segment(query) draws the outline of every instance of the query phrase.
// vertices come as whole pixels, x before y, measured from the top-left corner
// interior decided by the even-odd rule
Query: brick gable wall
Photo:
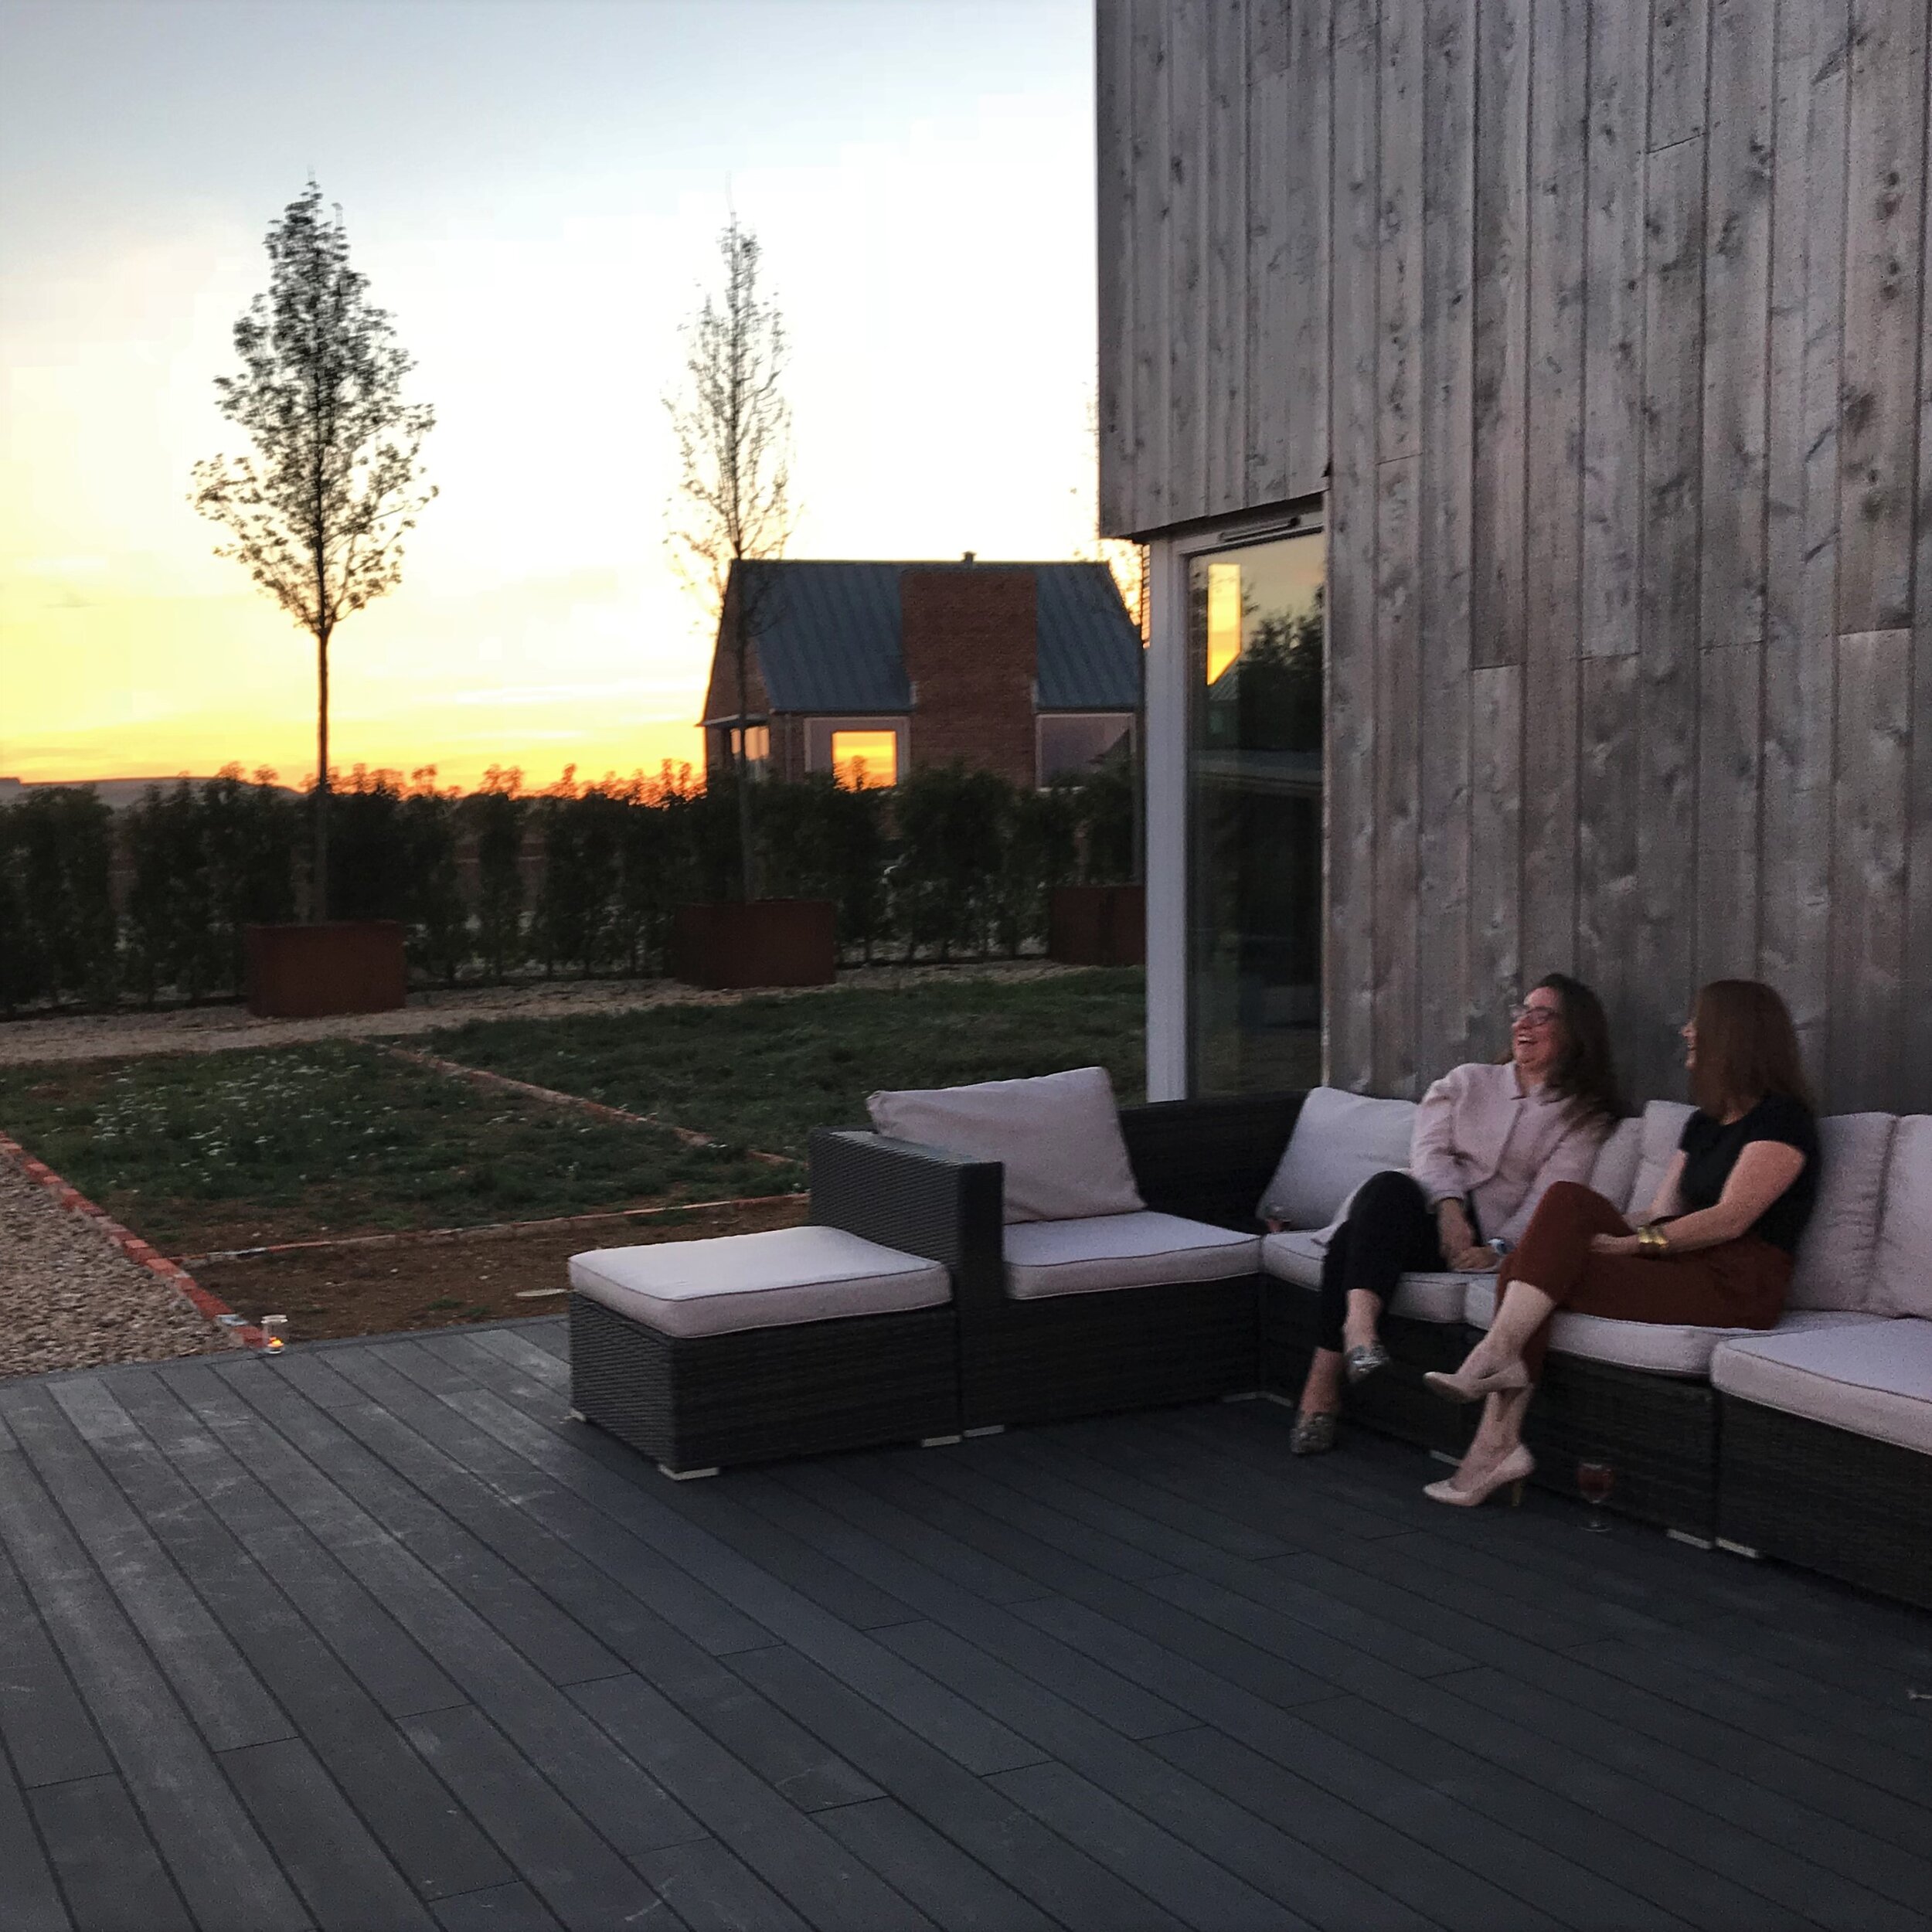
[[[1032,785],[1036,772],[1034,691],[1037,671],[1036,581],[1032,571],[964,565],[903,571],[900,583],[903,662],[915,691],[910,733],[910,763],[919,767],[961,760],[970,767],[995,770],[1017,784]]]

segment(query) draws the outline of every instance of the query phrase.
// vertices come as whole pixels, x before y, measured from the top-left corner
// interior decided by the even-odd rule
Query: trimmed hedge
[[[492,768],[474,794],[437,788],[434,769],[401,776],[359,767],[338,782],[331,804],[332,864],[336,917],[400,920],[418,983],[501,979],[535,964],[549,974],[642,975],[661,971],[675,907],[736,896],[737,817],[732,782],[694,784],[688,770],[580,784],[572,770],[543,794],[526,794],[518,771]],[[241,990],[243,928],[297,918],[308,896],[306,801],[233,767],[213,780],[153,787],[117,818],[86,787],[36,788],[0,811],[0,1010],[234,996]],[[1038,792],[957,766],[913,772],[896,790],[849,791],[828,775],[755,787],[751,818],[768,891],[835,902],[841,947],[849,961],[1015,955],[1045,937],[1046,895],[1055,883],[1124,879],[1132,865],[1134,786],[1124,767]]]

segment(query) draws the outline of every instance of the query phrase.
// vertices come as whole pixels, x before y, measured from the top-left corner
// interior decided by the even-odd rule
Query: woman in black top
[[[1789,1014],[1776,991],[1756,981],[1727,979],[1704,986],[1683,1031],[1694,1112],[1648,1209],[1631,1225],[1603,1197],[1573,1182],[1553,1185],[1498,1276],[1497,1313],[1490,1331],[1454,1374],[1431,1373],[1426,1379],[1440,1393],[1462,1401],[1488,1398],[1481,1426],[1454,1479],[1429,1486],[1432,1498],[1466,1507],[1526,1478],[1535,1465],[1520,1440],[1522,1417],[1548,1345],[1548,1320],[1558,1308],[1627,1321],[1769,1330],[1783,1311],[1795,1249],[1815,1205],[1820,1157],[1815,1111]]]

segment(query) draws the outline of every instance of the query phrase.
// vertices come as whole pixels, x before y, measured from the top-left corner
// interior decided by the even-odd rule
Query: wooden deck
[[[0,1385],[0,1920],[9,1932],[553,1928],[1703,1928],[1918,1932],[1932,1916],[1932,1621],[1770,1567],[1691,1550],[1630,1525],[1590,1537],[1576,1511],[1546,1502],[1458,1515],[1420,1498],[1425,1458],[1372,1440],[1306,1464],[1287,1458],[1284,1413],[1258,1403],[1167,1413],[672,1485],[611,1441],[566,1421],[562,1325],[543,1323]]]

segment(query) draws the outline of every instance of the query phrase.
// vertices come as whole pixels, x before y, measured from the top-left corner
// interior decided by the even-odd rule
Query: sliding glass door
[[[1202,1096],[1310,1087],[1321,1078],[1322,923],[1325,538],[1318,529],[1194,555],[1187,560],[1189,668],[1189,1036],[1191,1092]]]

